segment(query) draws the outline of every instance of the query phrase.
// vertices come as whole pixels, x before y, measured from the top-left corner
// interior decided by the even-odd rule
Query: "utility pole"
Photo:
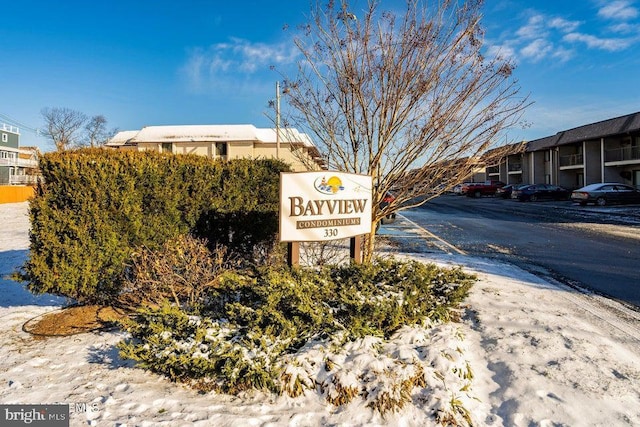
[[[276,159],[279,159],[280,141],[280,95],[279,80],[276,83]]]

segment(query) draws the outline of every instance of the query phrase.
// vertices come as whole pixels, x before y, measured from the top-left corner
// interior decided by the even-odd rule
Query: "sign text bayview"
[[[280,180],[280,241],[320,241],[344,238],[369,233],[371,229],[372,178],[369,176],[330,171],[321,172],[281,173]]]

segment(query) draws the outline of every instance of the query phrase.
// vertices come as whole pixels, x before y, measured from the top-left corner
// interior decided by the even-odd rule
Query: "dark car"
[[[593,203],[599,206],[604,206],[608,204],[640,203],[640,190],[628,185],[617,183],[600,183],[598,184],[591,184],[574,191],[571,195],[571,199],[583,206],[589,203]]]
[[[570,196],[571,192],[565,188],[553,185],[545,184],[535,184],[533,185],[525,185],[520,187],[512,192],[512,198],[522,201],[553,200],[568,200]]]
[[[517,189],[523,186],[523,184],[510,184],[503,187],[500,187],[496,189],[496,194],[495,192],[496,197],[501,197],[506,199],[511,198],[512,192]]]

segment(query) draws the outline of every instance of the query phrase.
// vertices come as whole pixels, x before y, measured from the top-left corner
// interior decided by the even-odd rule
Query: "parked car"
[[[495,193],[496,197],[501,197],[506,199],[511,198],[511,197],[513,190],[518,189],[518,188],[523,186],[523,184],[510,184],[503,187],[501,187],[497,188]]]
[[[609,204],[640,203],[640,190],[628,185],[617,183],[600,183],[598,184],[591,184],[581,188],[572,192],[571,199],[583,206],[589,203],[594,203],[595,205],[602,206]]]
[[[504,182],[498,181],[487,181],[484,183],[469,183],[462,186],[461,193],[469,197],[474,197],[478,198],[484,196],[494,196],[498,188],[505,186]]]
[[[390,192],[387,192],[382,200],[380,204],[380,209],[384,209],[384,208],[395,200],[395,196]],[[386,216],[381,220],[382,224],[388,224],[393,223],[396,219],[396,213],[392,213],[392,214]]]
[[[553,200],[568,200],[571,194],[570,191],[562,187],[546,184],[535,184],[533,185],[524,185],[512,191],[512,198],[522,201]]]
[[[470,184],[474,184],[469,182],[463,182],[465,183],[455,185],[452,189],[452,192],[457,195],[462,195],[462,188],[469,185]]]

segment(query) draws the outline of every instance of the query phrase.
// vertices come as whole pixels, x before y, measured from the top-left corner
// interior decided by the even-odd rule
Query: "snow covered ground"
[[[449,327],[460,329],[464,338],[459,343],[449,329],[432,337],[433,346],[461,348],[474,373],[473,385],[467,405],[477,425],[498,426],[640,426],[640,315],[616,303],[596,296],[577,293],[571,289],[539,278],[512,266],[475,258],[434,253],[401,255],[443,264],[460,265],[477,273],[480,279],[468,299],[464,322]],[[123,336],[118,332],[87,333],[68,337],[36,339],[21,329],[27,320],[60,307],[65,300],[49,296],[33,297],[16,282],[0,280],[0,404],[67,403],[71,405],[71,425],[125,426],[186,425],[214,426],[423,425],[430,415],[428,406],[412,405],[384,419],[357,401],[341,408],[332,407],[312,393],[296,399],[257,395],[239,397],[211,394],[201,394],[139,369],[120,359],[114,346]],[[28,245],[27,203],[0,205],[0,223],[4,226],[0,238],[0,272],[4,277],[25,261]]]

